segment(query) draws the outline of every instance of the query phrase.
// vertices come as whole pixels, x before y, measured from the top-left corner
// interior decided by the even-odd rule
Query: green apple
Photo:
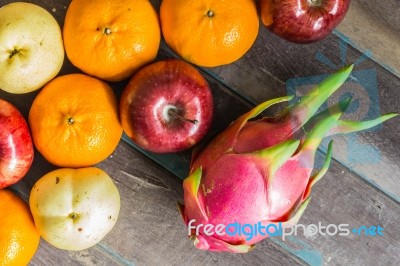
[[[109,175],[99,168],[94,167],[78,168],[79,169],[64,168],[58,169],[48,173],[39,179],[32,188],[29,200],[30,207],[34,220],[35,224],[41,235],[48,243],[58,248],[66,250],[81,250],[86,249],[98,243],[109,233],[116,223],[119,214],[120,206],[120,198],[118,190]]]
[[[62,66],[64,58],[64,50],[60,26],[53,16],[46,10],[34,4],[21,2],[16,2],[5,5],[0,9],[0,88],[8,92],[18,94],[30,92],[40,88],[57,75]]]

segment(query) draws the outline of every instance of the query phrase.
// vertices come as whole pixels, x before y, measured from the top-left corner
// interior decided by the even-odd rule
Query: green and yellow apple
[[[109,233],[116,223],[119,214],[120,206],[120,196],[117,188],[107,173],[100,169],[95,167],[88,167],[75,169],[67,168],[63,168],[52,171],[43,176],[36,182],[31,191],[29,203],[35,224],[41,235],[48,243],[58,248],[66,250],[81,250],[86,249],[98,243]]]
[[[0,10],[0,88],[8,92],[18,94],[31,92],[38,89],[57,75],[62,66],[64,58],[64,50],[60,26],[53,16],[46,10],[39,6],[34,4],[21,2],[15,2],[5,5]]]

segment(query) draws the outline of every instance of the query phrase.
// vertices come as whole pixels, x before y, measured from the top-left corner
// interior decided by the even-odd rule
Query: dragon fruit
[[[349,76],[354,66],[350,65],[331,75],[299,100],[296,104],[287,108],[276,117],[255,118],[271,105],[291,100],[293,96],[288,96],[266,101],[240,117],[199,152],[193,153],[189,176],[183,181],[184,195],[184,205],[178,204],[183,219],[188,228],[188,232],[197,248],[212,251],[242,253],[249,251],[256,243],[268,237],[266,233],[254,234],[250,237],[235,230],[231,225],[257,225],[261,228],[271,228],[277,231],[278,225],[285,227],[296,225],[310,200],[311,187],[328,171],[332,154],[332,142],[329,143],[326,158],[319,172],[313,171],[316,151],[324,137],[335,134],[353,132],[373,127],[397,115],[392,113],[367,121],[348,121],[339,119],[352,99],[346,99],[320,113],[315,115],[320,107],[345,81]]]

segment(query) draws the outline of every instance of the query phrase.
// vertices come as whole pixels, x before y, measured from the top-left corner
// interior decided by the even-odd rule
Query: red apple
[[[30,168],[34,155],[34,150],[29,129],[25,119],[15,106],[4,100],[0,99],[0,189],[7,187],[17,182],[24,177]]]
[[[186,150],[201,140],[209,130],[212,122],[213,108],[213,101],[211,92],[206,80],[193,66],[181,60],[171,59],[157,62],[143,68],[133,76],[122,93],[120,103],[120,115],[122,126],[126,134],[139,146],[146,150],[156,153],[168,153]]]
[[[287,40],[298,43],[308,43],[317,41],[328,35],[343,19],[349,7],[350,0],[260,0],[261,19],[264,25],[273,32],[279,36]]]

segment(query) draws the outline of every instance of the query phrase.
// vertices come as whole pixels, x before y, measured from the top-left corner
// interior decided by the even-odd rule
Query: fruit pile
[[[206,80],[192,64],[205,67],[214,67],[232,63],[240,58],[251,48],[258,34],[259,20],[256,3],[252,0],[220,1],[162,0],[159,15],[148,0],[129,1],[93,0],[74,0],[69,5],[62,30],[51,14],[37,5],[19,2],[0,7],[0,41],[7,44],[0,58],[0,88],[11,93],[22,94],[40,89],[29,111],[28,122],[12,104],[0,99],[0,209],[14,203],[17,215],[1,219],[0,225],[0,260],[6,255],[5,261],[27,263],[34,254],[39,242],[39,235],[56,247],[69,250],[82,250],[97,244],[115,226],[120,208],[120,196],[117,188],[108,174],[94,165],[108,158],[118,145],[123,131],[142,148],[157,153],[171,153],[191,148],[204,138],[210,128],[214,110],[212,94]],[[236,147],[234,153],[251,152],[284,144],[289,151],[275,158],[281,151],[277,149],[264,158],[276,161],[274,172],[299,148],[299,142],[287,142],[294,130],[277,123],[278,130],[287,133],[284,138],[246,150],[249,142],[264,131],[266,126],[246,121],[266,108],[268,104],[259,107],[228,129],[227,137],[216,138],[193,162],[190,176],[185,182],[185,206],[182,211],[185,222],[191,217],[204,218],[198,196],[204,201],[206,196],[198,192],[200,182],[207,186],[220,178],[217,170],[234,171],[228,176],[235,176],[237,164],[230,162],[224,153],[233,150],[232,144],[242,145],[243,151]],[[311,21],[305,17],[293,18],[283,1],[260,0],[262,21],[271,30],[284,38],[297,42],[310,42],[323,38],[342,20],[350,2],[343,0],[333,7],[326,1],[298,1],[307,12],[298,12],[306,16],[320,15],[319,26],[305,24],[299,28],[292,27],[297,19]],[[60,168],[41,177],[31,189],[28,209],[21,200],[5,189],[25,177],[33,162],[34,146],[48,162]],[[197,241],[198,247],[211,250],[240,252],[247,251],[251,243],[242,243],[235,248],[231,242],[203,238]],[[183,59],[172,59],[155,62],[161,38]],[[64,62],[64,50],[70,62],[83,72],[57,76]],[[130,79],[118,100],[109,82]],[[288,125],[304,113],[295,108],[282,120]],[[18,243],[6,236],[12,230],[23,232]],[[304,186],[290,197],[296,197],[310,187],[304,178],[309,179],[306,173],[303,179]],[[212,166],[221,156],[231,168],[224,169],[224,165]],[[8,252],[9,248],[16,245],[30,252]],[[357,124],[356,129],[371,127],[371,124]],[[216,201],[221,201],[221,194],[212,194]],[[337,120],[328,117],[332,129]],[[314,145],[307,147],[308,137],[302,147],[306,150]],[[240,135],[247,140],[232,141]],[[311,113],[306,117],[302,117],[304,123],[311,118]],[[376,119],[375,124],[389,118]],[[248,133],[236,134],[241,129]],[[233,210],[239,216],[241,210]],[[328,82],[328,87],[337,86]],[[200,181],[203,174],[207,178]],[[209,167],[214,170],[207,173]]]

